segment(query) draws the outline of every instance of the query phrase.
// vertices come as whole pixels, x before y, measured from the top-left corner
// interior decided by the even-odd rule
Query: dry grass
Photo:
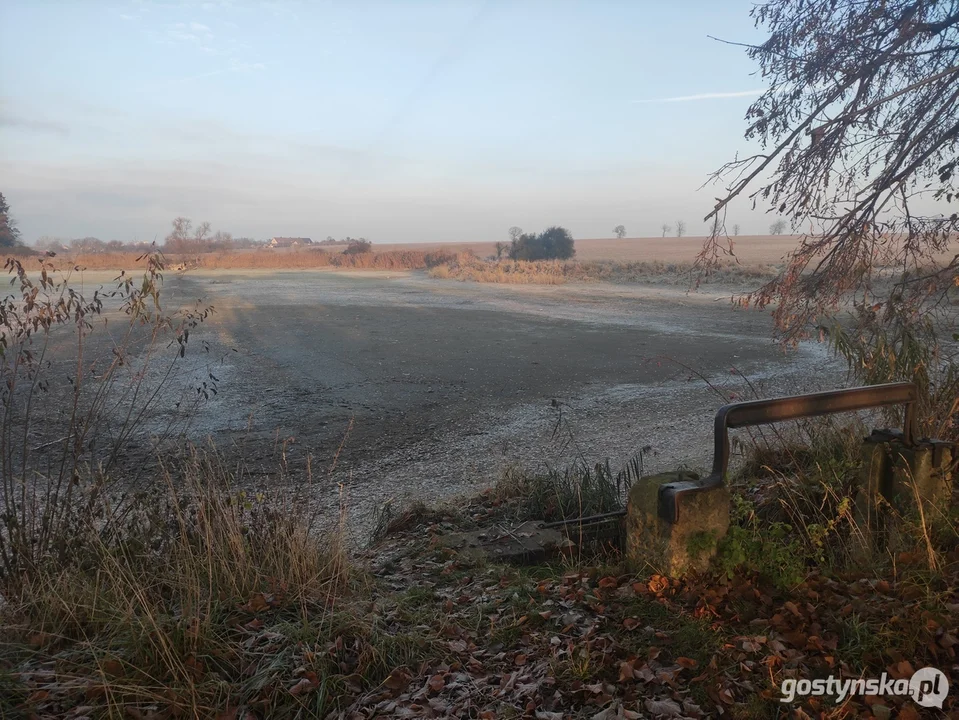
[[[267,249],[248,251],[207,253],[188,255],[174,254],[163,256],[166,270],[191,269],[232,270],[262,269],[267,270],[326,268],[395,270],[408,269],[424,269],[459,259],[465,260],[469,253],[465,251],[456,252],[442,248],[434,250],[410,249],[348,255],[336,250],[309,249],[288,251]],[[58,256],[49,263],[59,271],[66,271],[76,267],[86,270],[132,270],[143,266],[143,256],[136,253],[96,253],[73,256]],[[23,261],[29,268],[32,259],[27,258]]]
[[[485,258],[495,254],[495,243],[455,243],[376,244],[373,253],[351,256],[343,254],[344,246],[285,249],[264,249],[166,256],[167,268],[226,269],[279,269],[343,268],[398,270],[431,268],[453,259],[474,256]],[[647,263],[690,264],[702,247],[703,237],[668,238],[584,239],[576,240],[576,259],[580,262]],[[744,236],[737,239],[737,256],[744,266],[778,263],[785,254],[796,246],[797,239],[792,236]],[[65,255],[54,258],[53,265],[62,270],[78,266],[88,270],[130,270],[142,266],[142,256],[135,252]],[[548,282],[548,270],[535,283]],[[519,279],[505,279],[497,282],[531,282]]]
[[[22,701],[51,717],[78,705],[87,705],[95,715],[126,716],[158,706],[176,716],[208,717],[230,706],[260,704],[274,713],[289,714],[300,704],[287,688],[297,683],[296,667],[323,677],[337,673],[323,652],[313,661],[297,642],[298,632],[257,640],[264,623],[282,623],[303,629],[312,626],[312,641],[327,645],[330,619],[351,581],[338,530],[318,532],[302,498],[291,493],[252,493],[240,489],[246,479],[214,452],[193,452],[175,472],[167,467],[147,494],[115,506],[103,500],[101,521],[70,537],[76,545],[74,562],[45,564],[3,588],[7,603],[0,612],[3,642],[0,649],[0,715],[15,712]]]
[[[665,238],[649,237],[645,238],[615,238],[575,239],[576,259],[582,261],[596,261],[690,263],[702,248],[704,237]],[[798,245],[798,236],[758,236],[737,236],[735,248],[738,258],[743,264],[778,264],[784,256]],[[376,250],[383,251],[406,249],[428,250],[432,249],[469,250],[483,259],[495,255],[495,242],[454,243],[376,244]]]
[[[638,262],[584,261],[483,261],[469,257],[465,262],[459,260],[429,269],[429,276],[436,278],[491,283],[520,284],[559,284],[574,282],[651,283],[678,285],[690,285],[696,281],[697,275],[692,263]],[[776,267],[725,263],[702,280],[708,283],[728,285],[741,285],[768,280],[776,274]]]
[[[473,261],[465,263],[451,263],[430,269],[429,276],[438,279],[454,279],[466,281],[507,284],[563,284],[569,280],[564,263],[514,261],[497,263],[480,261]]]
[[[178,453],[156,433],[159,469],[143,482],[135,482],[141,437],[150,419],[172,413],[171,428],[193,407],[169,395],[167,379],[186,350],[189,333],[209,314],[202,308],[166,314],[162,311],[160,266],[153,256],[139,281],[127,274],[110,293],[120,299],[127,323],[110,323],[112,360],[82,353],[92,333],[107,332],[99,296],[86,299],[46,263],[35,282],[22,265],[7,263],[17,289],[0,302],[0,378],[0,683],[0,717],[61,717],[80,705],[95,717],[210,717],[234,703],[259,704],[266,716],[295,715],[301,703],[289,690],[301,666],[315,678],[340,675],[325,653],[313,664],[300,649],[295,632],[262,638],[258,632],[268,621],[312,628],[313,643],[326,638],[350,579],[341,543],[342,526],[323,529],[307,501],[319,494],[307,466],[306,481],[293,488],[284,477],[284,465],[261,487],[289,489],[257,493],[241,463],[227,463],[214,451]],[[79,358],[69,382],[59,386],[51,358],[69,357],[72,342]],[[128,371],[128,358],[136,357],[136,371]],[[198,397],[212,386],[206,382],[197,388]]]
[[[704,237],[648,237],[644,238],[610,238],[576,239],[576,259],[581,262],[602,261],[625,263],[660,263],[687,264],[692,262],[703,246]],[[247,250],[224,253],[201,254],[199,267],[215,269],[304,269],[320,267],[362,267],[351,265],[336,265],[332,258],[341,255],[346,246],[327,246],[307,249]],[[439,243],[386,243],[374,245],[375,254],[382,257],[377,263],[394,263],[385,269],[412,269],[425,267],[423,258],[437,253],[458,255],[464,253],[471,253],[481,258],[495,256],[495,242],[465,242],[451,241]],[[798,247],[799,235],[756,235],[734,237],[736,257],[742,266],[779,265],[786,254]],[[75,263],[91,270],[130,269],[139,266],[136,253],[101,253],[56,259],[60,266],[70,266]],[[940,255],[951,257],[959,250],[959,245],[954,244]],[[188,257],[171,256],[170,260],[178,263],[196,259],[196,255]]]
[[[439,264],[434,258],[445,256],[460,256],[472,254],[482,258],[495,255],[495,242],[468,243],[449,242],[445,243],[375,244],[373,257],[343,255],[344,246],[319,247],[296,249],[264,249],[182,255],[167,255],[168,267],[183,265],[206,269],[304,269],[330,267],[374,269],[423,269]],[[580,261],[691,263],[701,248],[704,239],[700,237],[666,238],[576,239],[576,258]],[[741,263],[748,265],[778,263],[785,254],[796,246],[797,239],[793,236],[744,236],[737,239],[737,254]],[[112,252],[59,256],[52,263],[60,269],[79,266],[88,270],[128,270],[142,266],[141,254],[125,252]]]

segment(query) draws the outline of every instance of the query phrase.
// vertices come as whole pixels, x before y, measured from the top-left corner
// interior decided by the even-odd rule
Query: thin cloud
[[[52,133],[65,136],[69,134],[69,129],[65,124],[33,118],[17,116],[0,109],[0,128],[7,128],[18,129],[36,132],[48,133]]]
[[[207,78],[228,73],[237,73],[258,72],[266,69],[266,65],[261,62],[256,62],[252,63],[246,62],[242,62],[234,59],[230,61],[230,66],[199,74],[182,78],[177,82],[185,82]]]
[[[715,99],[758,96],[765,92],[765,89],[755,89],[751,90],[726,92],[714,92],[655,99],[632,101],[636,104],[653,103],[667,103],[688,102]]]

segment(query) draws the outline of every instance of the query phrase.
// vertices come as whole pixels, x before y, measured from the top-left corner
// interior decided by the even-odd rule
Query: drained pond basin
[[[735,287],[688,292],[685,286],[582,284],[555,286],[503,286],[430,279],[419,273],[209,271],[166,276],[164,290],[167,306],[213,305],[215,313],[191,334],[185,372],[175,375],[170,395],[207,382],[217,390],[197,405],[183,437],[196,443],[214,442],[224,455],[241,457],[253,474],[271,475],[283,461],[290,483],[303,476],[309,456],[313,475],[325,478],[314,501],[333,510],[345,505],[356,533],[362,532],[373,509],[386,500],[430,502],[487,487],[510,466],[559,466],[581,456],[592,462],[609,458],[614,468],[645,449],[644,464],[649,471],[709,465],[713,416],[719,404],[748,395],[746,377],[762,396],[791,394],[843,386],[845,370],[819,343],[808,343],[786,353],[774,343],[769,313],[734,308],[730,301]],[[88,274],[82,279],[85,290],[110,282],[106,274]]]

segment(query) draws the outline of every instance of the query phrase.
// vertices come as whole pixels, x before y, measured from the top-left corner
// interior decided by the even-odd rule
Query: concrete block
[[[872,435],[864,440],[862,448],[862,467],[854,510],[854,519],[860,532],[854,547],[854,555],[866,561],[875,551],[895,552],[906,545],[902,520],[907,517],[911,523],[919,519],[932,526],[946,517],[946,509],[951,499],[953,459],[956,455],[956,445],[938,440],[924,441],[913,447],[904,446],[900,435],[886,431],[874,431]]]
[[[704,571],[715,554],[717,542],[724,537],[729,527],[730,497],[727,488],[721,487],[686,495],[681,502],[678,522],[672,523],[658,516],[658,495],[661,484],[699,479],[697,475],[679,470],[638,479],[631,487],[627,507],[625,548],[627,562],[635,572],[651,571],[668,576],[678,577],[687,573]]]
[[[956,448],[952,443],[932,440],[923,442],[911,449],[894,443],[892,447],[892,479],[890,489],[887,497],[892,510],[886,531],[889,548],[894,551],[905,545],[901,537],[901,520],[906,517],[911,523],[920,522],[927,528],[932,530],[949,523],[948,508],[952,494],[952,461]]]
[[[882,536],[885,527],[886,507],[886,500],[892,481],[892,460],[888,438],[875,433],[864,439],[861,451],[862,465],[859,477],[859,484],[854,500],[853,515],[857,532],[852,539],[852,549],[855,556],[864,561],[868,561],[874,552],[883,545]]]

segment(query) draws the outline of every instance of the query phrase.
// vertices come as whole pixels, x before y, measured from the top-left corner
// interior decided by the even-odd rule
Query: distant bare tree
[[[79,252],[94,253],[101,252],[106,248],[106,244],[98,238],[87,236],[87,237],[71,239],[70,244],[71,249]]]
[[[719,214],[713,218],[709,231],[710,236],[717,236],[721,234],[725,234],[726,232],[724,224],[722,223]]]
[[[506,243],[500,242],[496,242],[494,248],[495,246],[496,260],[500,261],[504,253],[509,247]]]
[[[669,224],[665,223],[661,225],[662,235],[662,237],[665,237],[670,231],[671,233],[672,228]]]
[[[48,236],[44,235],[36,240],[35,245],[38,249],[60,249],[66,247],[66,243],[64,239],[56,236]]]
[[[192,220],[181,216],[176,218],[172,222],[173,230],[167,238],[180,239],[187,239],[192,228]]]
[[[236,246],[231,233],[219,231],[211,235],[211,226],[209,222],[204,221],[194,228],[190,219],[181,216],[174,219],[172,223],[173,228],[171,233],[165,238],[165,251],[176,253],[210,252],[216,250],[229,250]],[[253,243],[245,239],[244,246],[248,246]]]
[[[675,223],[676,233],[676,237],[681,238],[685,235],[686,231],[686,226],[685,222],[681,220],[677,220]]]
[[[510,227],[508,232],[510,239],[514,242],[523,234],[523,230],[517,226]]]
[[[770,235],[782,235],[786,228],[786,221],[782,219],[778,219],[772,223],[769,228]]]
[[[621,239],[626,236],[626,230],[624,226],[620,224],[615,227],[613,231],[617,238]]]
[[[198,245],[205,240],[211,231],[211,226],[209,222],[205,221],[196,227],[194,234],[194,239]]]
[[[229,250],[233,248],[233,238],[231,233],[222,231],[217,231],[213,236],[210,244],[212,249],[221,250]]]
[[[740,225],[738,224],[734,224],[733,227],[733,235],[737,237],[740,233]]]

